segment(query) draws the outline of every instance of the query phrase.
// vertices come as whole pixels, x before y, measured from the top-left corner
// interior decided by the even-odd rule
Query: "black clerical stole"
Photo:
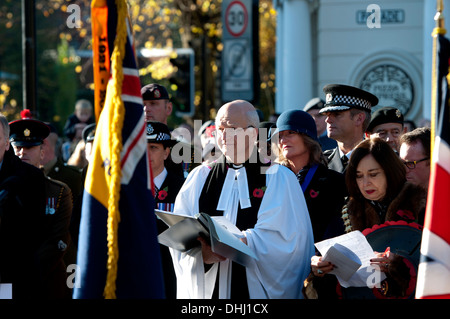
[[[239,205],[236,226],[241,230],[251,228],[256,224],[258,211],[263,198],[266,187],[266,174],[261,173],[261,168],[268,165],[257,163],[251,163],[247,162],[243,164],[246,171],[250,197],[251,207],[243,209]],[[222,156],[215,162],[210,164],[211,166],[211,170],[206,180],[199,199],[199,211],[206,213],[212,216],[222,216],[224,211],[217,211],[217,207],[227,173],[229,169],[234,169],[233,164],[227,163],[224,156]]]
[[[257,221],[257,216],[266,188],[266,174],[260,172],[263,167],[269,165],[260,163],[252,163],[246,162],[244,165],[246,171],[250,197],[251,207],[242,209],[239,203],[236,225],[240,230],[245,230],[249,228],[253,228]],[[227,173],[229,169],[234,169],[233,164],[227,163],[223,155],[215,162],[210,164],[211,170],[206,180],[199,199],[199,211],[206,213],[212,216],[222,216],[224,211],[217,211],[217,207]],[[233,266],[231,288],[231,298],[248,298],[248,289],[242,289],[242,283],[246,283],[246,278],[245,267],[233,262]],[[217,280],[213,297],[217,297],[218,282]]]

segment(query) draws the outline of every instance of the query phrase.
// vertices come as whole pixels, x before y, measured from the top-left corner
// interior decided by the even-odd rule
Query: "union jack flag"
[[[421,262],[418,269],[418,279],[416,291],[416,298],[425,299],[450,299],[450,196],[450,116],[448,76],[450,53],[450,41],[442,35],[437,35],[437,54],[436,81],[436,93],[439,123],[436,137],[434,141],[432,158],[430,180],[421,249]]]
[[[164,298],[164,287],[154,208],[155,204],[151,188],[152,183],[150,165],[147,153],[145,124],[139,77],[134,52],[132,37],[127,17],[121,10],[126,10],[126,1],[109,1],[92,1],[92,21],[104,21],[103,25],[93,27],[93,37],[99,36],[102,44],[108,48],[107,52],[110,59],[109,70],[110,75],[102,108],[97,123],[92,155],[87,172],[83,199],[77,260],[78,266],[73,297],[79,299],[104,298]],[[114,54],[121,49],[120,35],[122,31],[123,46],[123,61]],[[94,48],[94,59],[98,59],[100,53],[104,53],[105,49]],[[111,237],[117,241],[115,248]],[[110,213],[117,210],[118,216]],[[107,34],[107,40],[103,37]]]

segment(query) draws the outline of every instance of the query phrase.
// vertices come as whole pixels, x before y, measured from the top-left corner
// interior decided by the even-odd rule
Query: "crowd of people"
[[[371,266],[385,274],[385,278],[377,287],[342,287],[333,272],[335,265],[323,259],[313,244],[354,231],[363,232],[375,226],[398,222],[418,230],[423,225],[430,169],[430,128],[421,127],[408,131],[402,112],[394,107],[384,107],[371,111],[379,103],[376,96],[359,88],[338,84],[324,86],[325,100],[314,98],[305,105],[284,112],[272,121],[265,121],[251,103],[241,100],[227,102],[217,112],[217,117],[206,122],[190,140],[176,138],[168,123],[173,108],[166,87],[152,83],[141,88],[146,125],[148,154],[150,158],[154,187],[155,209],[192,216],[205,212],[212,216],[224,216],[242,231],[242,240],[258,257],[245,266],[217,254],[203,236],[198,237],[198,245],[186,252],[160,245],[166,298],[314,298],[325,299],[348,298],[413,298],[418,265],[402,254],[402,237],[383,251],[374,253]],[[9,123],[4,116],[0,116],[0,283],[13,283],[13,298],[71,298],[71,290],[67,283],[67,265],[75,264],[84,180],[95,133],[92,105],[86,100],[79,100],[64,128],[64,136],[60,137],[55,127],[30,116]],[[201,153],[199,164],[192,160],[175,160],[171,150],[179,143],[184,143],[193,153]],[[158,233],[163,232],[168,226],[157,219]],[[24,276],[31,267],[37,271],[33,276]]]

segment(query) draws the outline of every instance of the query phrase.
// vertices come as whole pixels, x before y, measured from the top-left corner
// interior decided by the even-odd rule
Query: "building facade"
[[[335,83],[346,84],[362,88],[376,95],[380,99],[377,107],[392,106],[399,108],[407,119],[422,125],[431,118],[431,96],[432,32],[435,25],[436,1],[420,0],[372,0],[368,1],[354,0],[319,0],[315,1],[297,0],[274,1],[274,6],[277,11],[277,78],[276,112],[280,113],[287,109],[302,108],[309,99],[317,96],[324,98],[322,89],[326,84]],[[307,14],[309,21],[296,22],[291,16],[303,17]],[[298,55],[301,59],[290,58],[288,51],[301,51]],[[444,18],[449,11],[450,1],[446,0],[444,4]],[[296,36],[298,40],[297,47],[291,43]],[[293,30],[285,31],[293,26]],[[305,23],[310,27],[305,29]]]

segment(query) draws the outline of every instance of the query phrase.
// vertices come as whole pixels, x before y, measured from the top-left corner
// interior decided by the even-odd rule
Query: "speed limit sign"
[[[255,70],[259,70],[255,65],[255,56],[259,53],[254,50],[256,41],[253,36],[253,30],[255,27],[255,17],[253,13],[258,4],[258,0],[222,0],[222,20],[223,30],[222,37],[223,45],[222,56],[221,89],[223,101],[229,101],[237,99],[244,99],[252,102],[255,97],[255,87],[259,85],[255,79]]]
[[[241,36],[245,31],[247,27],[248,23],[248,13],[246,8],[241,1],[235,0],[230,3],[226,9],[225,16],[225,22],[227,30],[232,36],[237,37]]]

